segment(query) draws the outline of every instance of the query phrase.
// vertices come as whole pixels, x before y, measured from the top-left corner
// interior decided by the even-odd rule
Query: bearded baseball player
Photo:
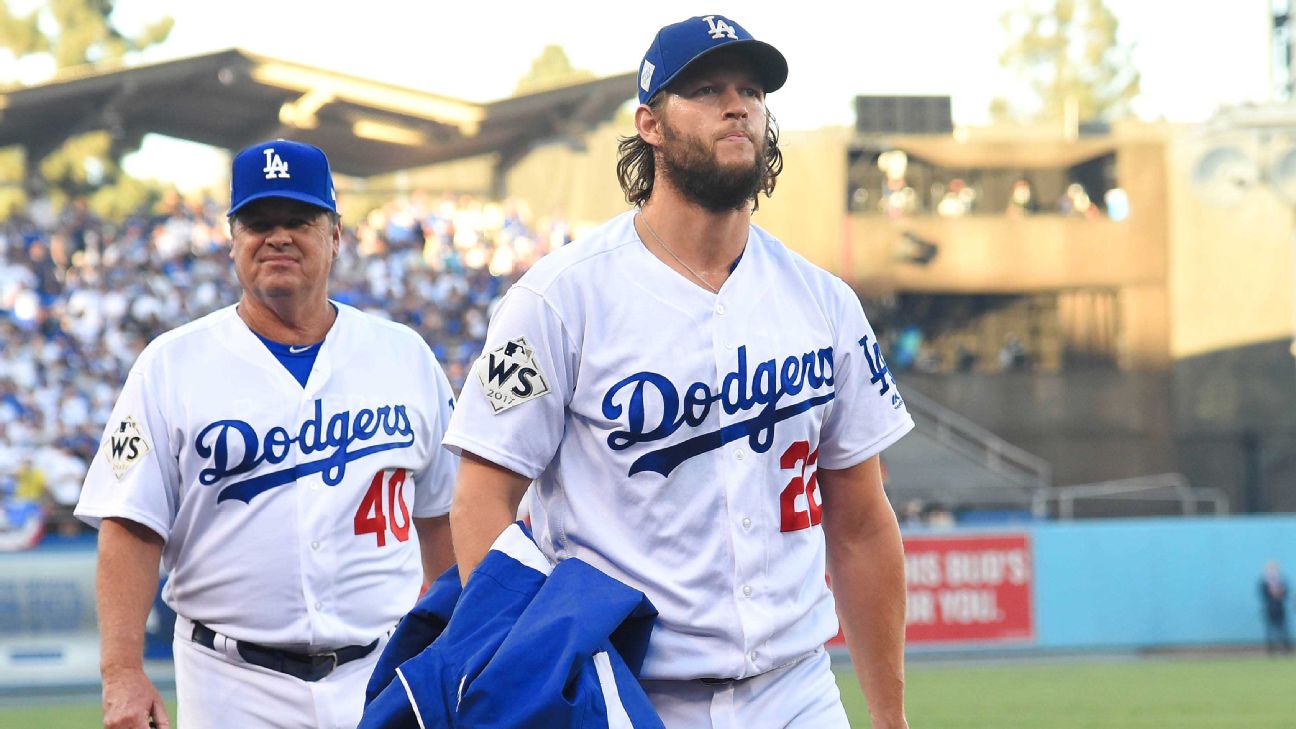
[[[413,331],[327,299],[328,278],[342,235],[328,160],[316,147],[279,139],[245,149],[233,160],[230,220],[234,268],[244,292],[238,303],[157,337],[132,367],[87,477],[76,515],[100,529],[97,594],[101,636],[104,722],[106,727],[170,726],[163,702],[141,667],[145,620],[157,587],[159,560],[169,574],[163,597],[178,615],[173,646],[179,713],[183,727],[355,727],[362,713],[365,686],[386,635],[414,603],[425,578],[432,579],[452,563],[447,515],[457,459],[439,446],[453,405],[449,383],[426,343]]]
[[[906,727],[903,699],[904,564],[899,530],[879,474],[879,453],[913,427],[858,299],[843,282],[807,262],[750,221],[759,193],[770,194],[783,164],[765,95],[783,86],[789,69],[782,54],[724,16],[709,15],[666,26],[658,32],[640,65],[636,135],[622,141],[618,171],[632,210],[540,261],[507,294],[490,324],[487,346],[462,394],[444,442],[463,457],[451,514],[460,573],[466,578],[510,521],[529,481],[537,480],[529,506],[537,543],[553,561],[576,557],[645,592],[660,612],[641,675],[649,697],[667,727],[848,727],[825,647],[841,622],[876,728]]]

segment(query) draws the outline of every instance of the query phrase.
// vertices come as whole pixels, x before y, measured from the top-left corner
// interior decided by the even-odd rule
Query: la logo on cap
[[[716,16],[706,16],[702,19],[708,23],[709,27],[709,33],[713,39],[720,39],[726,36],[731,39],[738,39],[735,30],[722,18],[715,20]]]
[[[267,148],[263,150],[266,160],[266,165],[263,170],[265,174],[265,179],[269,180],[279,178],[290,178],[289,169],[288,164],[275,152],[274,148]]]

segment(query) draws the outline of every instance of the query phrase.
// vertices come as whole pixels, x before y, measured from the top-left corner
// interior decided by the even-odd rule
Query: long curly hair
[[[636,134],[619,138],[618,151],[617,176],[627,202],[637,207],[646,202],[652,195],[655,177],[655,148]],[[772,195],[777,179],[783,168],[783,158],[779,144],[779,130],[774,116],[767,111],[766,142],[764,161],[765,166],[762,185],[752,199],[754,211],[759,209],[759,194],[763,192],[767,198]],[[663,113],[665,94],[660,93],[648,102],[649,109],[659,116]]]

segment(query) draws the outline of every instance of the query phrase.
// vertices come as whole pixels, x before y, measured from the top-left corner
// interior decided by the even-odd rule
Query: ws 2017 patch
[[[534,351],[522,337],[507,342],[502,346],[482,355],[475,367],[482,389],[495,414],[547,394],[550,390],[534,359]]]
[[[108,460],[116,477],[120,480],[129,468],[141,459],[151,450],[151,446],[144,437],[135,420],[127,415],[109,435],[104,445],[107,450]]]

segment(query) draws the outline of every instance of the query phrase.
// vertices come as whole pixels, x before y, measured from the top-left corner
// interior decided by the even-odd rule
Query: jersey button
[[[734,452],[735,459],[740,461],[745,458],[744,451],[740,449],[736,449]]]
[[[742,526],[745,530],[750,530],[752,524],[752,520],[748,517],[744,517],[741,522]]]
[[[753,651],[749,653],[749,660],[753,663],[755,663],[757,659],[757,652]]]
[[[742,591],[745,597],[751,597],[753,593],[753,588],[749,585],[743,585]]]
[[[727,312],[723,304],[717,303],[715,307],[715,313],[722,316]]]
[[[313,541],[311,544],[311,548],[314,550],[318,550],[321,544],[317,541]]]
[[[322,608],[322,603],[320,602],[315,602],[314,605],[314,609],[319,612]]]

